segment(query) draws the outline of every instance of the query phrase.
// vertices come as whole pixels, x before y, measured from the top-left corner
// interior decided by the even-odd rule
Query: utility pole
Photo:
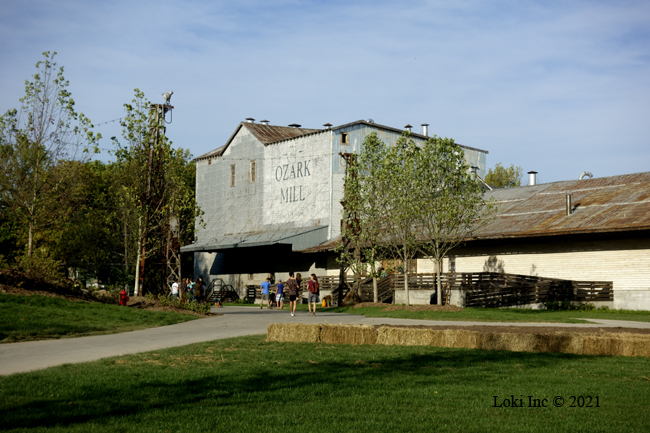
[[[166,104],[150,104],[149,128],[148,153],[146,172],[146,186],[144,194],[140,198],[140,205],[144,212],[144,216],[141,228],[140,235],[139,266],[136,267],[136,276],[137,286],[135,290],[136,294],[143,295],[144,283],[144,276],[146,268],[148,235],[151,230],[151,218],[153,212],[160,211],[164,201],[165,191],[164,172],[164,149],[161,143],[165,133],[165,114],[173,110],[173,106]]]

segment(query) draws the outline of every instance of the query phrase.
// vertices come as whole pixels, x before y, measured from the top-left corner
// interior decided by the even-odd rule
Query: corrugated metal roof
[[[650,229],[650,172],[580,180],[563,181],[508,189],[499,189],[485,193],[486,198],[496,200],[498,207],[498,214],[492,222],[477,233],[477,239],[542,236],[550,235],[640,230]],[[566,193],[571,192],[572,196],[573,214],[566,215]]]
[[[294,250],[301,250],[321,244],[327,238],[328,226],[313,226],[311,227],[304,227],[276,229],[251,233],[246,233],[225,235],[204,243],[198,243],[182,247],[181,252],[208,251],[216,251],[225,249],[251,247],[278,244],[291,244]]]
[[[266,145],[276,142],[298,137],[300,136],[323,131],[319,129],[314,129],[268,125],[252,123],[242,123],[259,140]]]
[[[245,122],[241,122],[228,140],[225,145],[199,156],[194,159],[196,161],[213,157],[221,156],[242,127],[246,127],[257,139],[265,145],[267,145],[281,141],[320,132],[324,132],[326,130],[304,128],[288,127],[251,123]]]

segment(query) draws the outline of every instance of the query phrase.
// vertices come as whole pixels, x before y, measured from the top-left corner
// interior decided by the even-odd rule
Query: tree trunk
[[[437,305],[441,306],[442,304],[441,279],[442,263],[442,259],[440,259],[436,261],[436,280],[437,286],[436,290],[437,294]]]
[[[378,293],[377,276],[375,275],[373,275],[373,301],[374,303],[378,303],[379,302],[378,297]]]
[[[31,257],[33,250],[33,228],[34,224],[33,221],[29,221],[28,240],[28,251],[27,255]]]
[[[134,291],[134,296],[139,296],[140,292],[140,265],[141,243],[142,243],[141,234],[142,227],[141,226],[141,218],[139,218],[139,227],[137,255],[135,274]]]
[[[406,247],[404,247],[404,258],[403,262],[404,276],[405,301],[405,303],[406,307],[410,306],[409,292],[408,283],[408,261],[406,251],[407,253]]]

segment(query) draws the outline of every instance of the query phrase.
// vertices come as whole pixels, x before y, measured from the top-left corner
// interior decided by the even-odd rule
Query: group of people
[[[201,276],[194,281],[190,278],[183,278],[179,286],[178,281],[176,278],[171,288],[171,294],[173,299],[180,299],[182,295],[184,299],[190,301],[195,300],[200,303],[205,300],[206,284]]]
[[[289,277],[286,282],[286,289],[280,278],[277,283],[275,292],[272,292],[270,278],[266,278],[260,287],[262,291],[262,298],[259,306],[261,310],[266,302],[268,310],[272,308],[272,300],[275,299],[276,309],[283,309],[284,303],[284,296],[285,288],[289,295],[289,304],[291,316],[295,316],[298,295],[302,281],[301,273],[297,273],[295,277],[293,271],[289,273]],[[309,314],[316,315],[316,305],[320,302],[319,293],[319,285],[317,276],[311,273],[310,278],[307,282],[308,293],[308,302]]]

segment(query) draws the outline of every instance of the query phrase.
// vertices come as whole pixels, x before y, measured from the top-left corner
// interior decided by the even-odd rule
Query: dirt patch
[[[70,291],[69,294],[61,291],[54,292],[43,290],[25,289],[25,288],[2,284],[0,284],[0,293],[26,296],[35,295],[65,299],[71,301],[83,301],[88,302],[111,303],[88,294]],[[190,310],[174,308],[170,306],[162,306],[159,301],[146,298],[141,296],[135,297],[130,298],[127,307],[142,309],[153,311],[173,312],[187,314],[202,317],[220,315],[214,313],[202,314]]]
[[[589,327],[591,328],[577,327],[543,326],[486,326],[482,325],[458,326],[445,325],[441,326],[413,325],[372,325],[377,329],[381,327],[396,328],[426,329],[435,330],[459,330],[474,331],[484,333],[504,333],[527,334],[544,334],[561,332],[565,333],[584,334],[619,333],[642,334],[650,334],[650,329],[642,328],[628,328],[618,327],[614,328],[606,327]]]

